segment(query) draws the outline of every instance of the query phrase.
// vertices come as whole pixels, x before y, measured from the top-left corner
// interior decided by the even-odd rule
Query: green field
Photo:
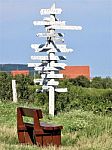
[[[46,115],[44,117],[44,121],[63,125],[65,127],[64,128],[62,132],[62,146],[58,149],[63,150],[112,150],[112,119],[111,115],[103,115],[93,114],[92,112],[79,110],[71,110],[71,111],[58,114],[57,116],[53,118]],[[36,147],[38,146],[21,145],[18,143],[16,127],[16,108],[19,106],[23,106],[34,107],[39,108],[35,105],[31,104],[16,104],[9,102],[6,103],[0,102],[0,150],[42,150],[40,149],[49,150],[54,150],[57,148],[55,147],[50,146],[46,148]]]

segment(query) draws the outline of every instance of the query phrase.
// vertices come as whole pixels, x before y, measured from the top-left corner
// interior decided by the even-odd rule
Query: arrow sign
[[[61,14],[62,13],[62,9],[60,8],[55,8],[55,4],[54,3],[50,9],[41,9],[40,14],[43,15],[57,14]]]
[[[35,83],[40,83],[40,85],[43,85],[43,79],[34,79],[34,83],[37,84]]]
[[[63,74],[41,74],[41,76],[42,78],[53,79],[63,78]]]
[[[43,25],[47,26],[51,25],[54,25],[59,26],[57,25],[62,26],[60,25],[64,26],[65,25],[65,21],[48,21],[50,22],[46,21],[33,21],[34,26],[39,25],[37,26],[41,25],[39,26]]]
[[[48,47],[44,44],[33,44],[32,43],[31,48],[35,49],[35,52],[45,52],[51,49],[51,47]]]
[[[60,69],[53,67],[35,67],[35,70],[38,71],[58,71]],[[61,69],[63,69],[62,67]]]
[[[43,85],[42,88],[44,90],[46,90],[50,88],[51,87],[47,86]]]
[[[61,92],[59,93],[63,92],[67,92],[67,88],[56,88],[55,91],[57,92]]]
[[[64,34],[62,33],[39,33],[35,35],[38,35],[36,36],[43,37],[64,37]]]
[[[47,85],[50,86],[58,86],[59,84],[59,82],[58,81],[54,81],[50,80],[52,81],[48,81]]]
[[[35,52],[63,52],[67,53],[68,52],[72,52],[73,50],[72,49],[68,49],[67,50],[66,45],[59,44],[55,45],[51,44],[45,45],[47,44],[33,44],[32,43],[31,48],[35,49]]]
[[[65,68],[63,67],[68,66],[64,63],[54,63],[50,65],[53,67],[60,67]]]
[[[63,26],[59,25],[53,25],[45,28],[48,29],[55,29],[68,30],[82,30],[82,27],[80,26],[65,26],[61,25]]]
[[[41,66],[39,67],[47,65],[47,63],[28,63],[28,67],[38,67]]]
[[[47,60],[45,61],[52,60],[57,60],[55,61],[62,60],[66,60],[66,57],[64,56],[51,56],[53,57],[49,56],[51,57],[45,56],[31,56],[31,59],[34,60]]]

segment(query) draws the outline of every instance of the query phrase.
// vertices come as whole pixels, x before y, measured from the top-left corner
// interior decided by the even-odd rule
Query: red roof
[[[66,66],[65,69],[60,71],[60,73],[61,73],[67,78],[75,78],[79,76],[84,76],[88,78],[89,80],[90,78],[90,67],[88,66]]]
[[[14,76],[22,74],[23,75],[29,75],[29,70],[15,70],[11,71],[11,74]]]

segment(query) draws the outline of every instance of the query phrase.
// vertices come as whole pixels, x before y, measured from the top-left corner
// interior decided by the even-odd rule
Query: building
[[[64,78],[69,78],[69,79],[78,77],[79,76],[84,76],[88,78],[89,80],[90,78],[90,67],[88,66],[66,66],[65,69],[60,71],[60,73],[61,73],[66,77]]]
[[[19,75],[29,75],[29,70],[14,70],[12,72],[11,70],[11,74],[14,76]]]
[[[0,64],[0,72],[5,72],[10,73],[14,76],[18,74],[29,75],[27,74],[33,75],[34,73],[34,68],[33,67],[29,68],[27,64]]]

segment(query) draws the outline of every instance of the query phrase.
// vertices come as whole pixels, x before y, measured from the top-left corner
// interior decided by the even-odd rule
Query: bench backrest
[[[31,117],[32,117],[34,122],[33,121],[34,125],[34,130],[38,130],[38,129],[42,130],[40,124],[40,120],[39,119],[43,118],[41,109],[33,109],[21,107],[18,107],[17,110],[17,128],[20,129],[26,129],[26,122],[27,124],[26,120],[25,123],[23,118],[24,116]]]
[[[33,117],[32,118],[34,117],[34,113],[37,113],[38,117],[38,119],[44,118],[43,117],[41,109],[32,109],[28,108],[18,107],[17,109],[21,114],[21,116]]]

